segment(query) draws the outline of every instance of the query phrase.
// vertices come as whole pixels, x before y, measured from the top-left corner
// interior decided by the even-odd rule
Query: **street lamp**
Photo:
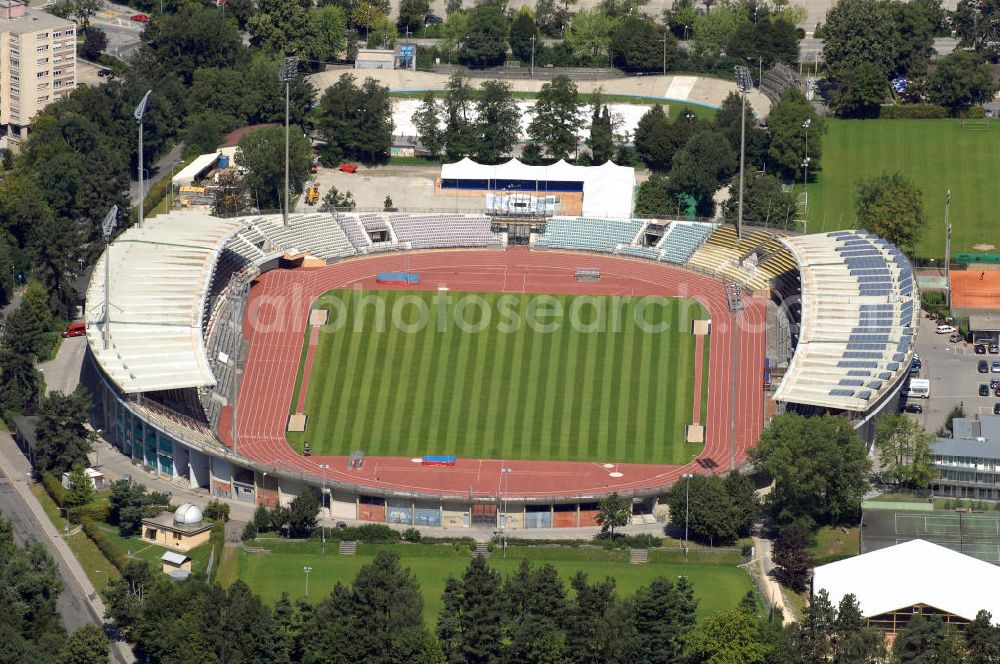
[[[64,526],[64,536],[68,536],[70,528],[69,508],[63,507],[58,507],[57,510],[61,512],[64,511],[66,516],[66,523]]]
[[[289,110],[290,84],[294,79],[297,73],[298,59],[294,57],[285,57],[284,61],[279,70],[279,80],[285,85],[285,171],[284,190],[283,213],[283,222],[284,226],[289,226]]]
[[[685,499],[685,527],[684,544],[685,562],[688,558],[688,534],[689,512],[689,492],[690,480],[694,475],[690,473],[686,473],[681,476],[686,480]]]
[[[733,68],[738,88],[741,94],[741,132],[739,176],[737,231],[737,239],[741,238],[743,214],[744,186],[745,135],[745,109],[747,92],[754,86],[748,67],[740,65]]]
[[[530,39],[531,43],[531,53],[530,78],[534,79],[535,48],[536,36],[532,35]]]
[[[308,584],[309,580],[309,575],[313,569],[311,566],[303,566],[303,570],[305,574],[305,595],[307,599],[309,595],[309,588]]]
[[[139,129],[138,134],[138,161],[140,198],[139,202],[138,219],[138,227],[142,227],[144,216],[144,189],[143,166],[143,118],[152,90],[148,90],[134,111],[134,117],[138,124]]]
[[[668,39],[666,29],[664,33],[664,38],[660,40],[663,45],[662,54],[662,71],[663,75],[666,75],[666,65],[667,43]]]
[[[503,483],[501,494],[501,508],[502,512],[501,525],[501,535],[502,557],[506,558],[506,543],[505,528],[507,519],[506,504],[506,500],[504,496],[507,480],[507,476],[512,472],[512,468],[508,467],[502,467],[500,470]]]

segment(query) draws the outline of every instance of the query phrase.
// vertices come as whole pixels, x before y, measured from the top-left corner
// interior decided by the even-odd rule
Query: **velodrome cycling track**
[[[280,269],[261,274],[251,290],[243,331],[250,345],[237,401],[237,453],[259,463],[309,475],[313,481],[369,487],[377,494],[387,492],[453,498],[486,498],[500,495],[501,468],[510,468],[502,488],[505,499],[582,498],[614,492],[653,490],[673,483],[686,473],[709,473],[729,471],[733,365],[734,316],[728,311],[723,285],[719,280],[673,266],[644,260],[561,251],[533,251],[514,249],[435,250],[361,257],[318,268]],[[324,292],[359,285],[365,289],[398,289],[407,287],[376,284],[377,272],[405,270],[420,273],[421,281],[415,289],[451,291],[689,297],[704,304],[712,321],[706,437],[703,453],[686,465],[629,464],[626,459],[608,459],[611,469],[602,463],[458,458],[455,467],[429,467],[401,457],[367,457],[362,469],[348,470],[346,456],[302,456],[291,449],[284,437],[311,304]],[[734,465],[740,465],[764,428],[763,372],[765,351],[766,301],[746,297],[746,308],[739,316]],[[603,276],[599,282],[577,282],[574,277],[576,269],[599,268]],[[220,417],[220,438],[231,447],[231,417]]]

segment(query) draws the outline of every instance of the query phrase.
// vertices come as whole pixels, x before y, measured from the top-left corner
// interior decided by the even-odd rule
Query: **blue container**
[[[230,158],[226,155],[220,155],[218,162],[218,169],[225,169],[229,167]]]

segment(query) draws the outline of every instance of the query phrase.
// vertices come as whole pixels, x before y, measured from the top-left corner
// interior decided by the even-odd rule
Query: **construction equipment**
[[[318,182],[313,182],[310,186],[307,193],[306,200],[306,205],[316,205],[319,200],[319,187]]]

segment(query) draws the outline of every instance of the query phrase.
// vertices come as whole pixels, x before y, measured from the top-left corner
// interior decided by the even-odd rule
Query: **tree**
[[[974,105],[983,103],[992,99],[995,89],[993,82],[991,68],[979,54],[964,51],[956,51],[942,60],[928,78],[928,92],[932,102],[944,106],[957,115]]]
[[[863,62],[843,73],[838,79],[831,98],[831,106],[836,113],[843,117],[854,117],[871,118],[878,117],[880,106],[885,99],[888,88],[888,81],[877,65],[870,62]]]
[[[695,43],[695,51],[700,57],[710,59],[717,59],[724,53],[727,46],[732,40],[740,25],[748,21],[747,11],[745,7],[734,4],[716,7],[713,11],[697,15],[693,24],[693,35]]]
[[[611,159],[614,151],[614,132],[610,112],[606,104],[602,104],[600,94],[596,92],[591,98],[592,112],[590,134],[586,144],[591,152],[591,162],[596,165],[603,164]]]
[[[780,576],[783,583],[797,592],[802,592],[808,585],[808,575],[812,565],[812,557],[809,551],[811,544],[811,536],[807,529],[797,526],[790,526],[782,529],[774,543],[774,551],[773,556],[775,564],[780,568]]]
[[[667,664],[678,659],[686,636],[694,625],[697,602],[694,598],[692,588],[686,577],[681,576],[675,585],[663,577],[655,577],[648,586],[640,587],[634,595],[632,621],[636,636],[635,647],[640,661],[652,664]]]
[[[793,194],[784,191],[780,180],[772,175],[755,171],[747,173],[744,182],[744,201],[743,218],[745,222],[776,228],[788,228],[794,224],[796,204]],[[738,187],[731,187],[730,196],[724,206],[724,216],[729,219],[736,219],[738,207]]]
[[[528,128],[528,134],[533,141],[543,146],[548,154],[555,159],[567,159],[577,146],[577,135],[583,124],[579,113],[581,105],[577,87],[569,77],[561,75],[556,77],[550,82],[543,85],[532,111],[533,117]]]
[[[859,226],[905,249],[914,249],[926,222],[923,212],[921,191],[910,181],[906,179],[899,173],[887,173],[863,179],[858,184],[855,206]]]
[[[346,47],[347,18],[345,12],[342,8],[331,5],[320,6],[309,10],[309,20],[315,27],[315,43],[313,52],[317,58],[323,61],[333,61],[339,59],[341,53]],[[409,0],[418,2],[421,0]]]
[[[637,125],[634,138],[637,157],[652,170],[662,172],[669,170],[675,151],[680,147],[674,139],[673,132],[661,105],[653,105],[643,114]]]
[[[87,32],[84,42],[81,48],[82,55],[86,60],[97,61],[107,46],[107,36],[102,30],[92,30]]]
[[[325,195],[319,208],[320,212],[347,211],[355,210],[356,204],[350,191],[340,192],[335,186],[331,186]]]
[[[463,576],[459,606],[459,625],[460,633],[458,651],[458,657],[469,664],[494,664],[501,660],[502,651],[501,612],[501,590],[499,573],[489,567],[483,557],[475,556]]]
[[[685,647],[685,659],[690,664],[762,664],[769,661],[769,655],[773,648],[771,644],[764,641],[759,619],[753,612],[740,609],[717,612],[700,623],[687,636]]]
[[[825,131],[825,124],[798,88],[792,87],[785,91],[778,103],[773,106],[768,116],[768,126],[771,136],[771,142],[768,153],[774,170],[787,179],[794,179],[801,171],[801,166],[806,154],[806,140],[808,136],[809,174],[817,173],[821,166],[821,137]],[[808,129],[802,125],[809,121]]]
[[[65,506],[72,508],[80,507],[87,504],[92,500],[94,493],[94,487],[91,479],[86,472],[86,466],[81,464],[77,464],[73,468],[69,476],[69,488],[65,495],[64,502]]]
[[[928,10],[927,5],[916,2],[910,3],[894,3],[890,5],[898,41],[898,51],[896,56],[895,67],[892,73],[904,76],[914,77],[921,76],[926,73],[929,60],[934,53],[933,39],[936,28],[935,17]]]
[[[519,138],[521,113],[512,95],[510,85],[506,82],[494,80],[484,80],[481,86],[479,97],[476,104],[476,128],[478,136],[476,155],[478,160],[485,163],[498,163],[502,157],[510,155]]]
[[[936,616],[926,618],[919,613],[910,618],[905,627],[896,634],[892,650],[894,661],[911,663],[943,661],[938,659],[947,637],[947,630],[941,619]]]
[[[801,525],[808,528],[820,523],[835,524],[854,517],[859,513],[861,499],[868,486],[867,481],[870,464],[864,446],[849,421],[841,417],[828,415],[806,418],[792,412],[774,417],[763,433],[757,446],[749,451],[749,455],[756,467],[774,478],[774,487],[765,500],[774,522],[780,525]]]
[[[722,477],[696,475],[688,479],[676,482],[667,493],[665,500],[669,507],[670,525],[676,528],[687,528],[693,538],[697,540],[705,541],[712,545],[731,543],[743,532],[749,529],[748,517],[752,519],[754,511],[739,508]]]
[[[609,533],[613,539],[616,528],[627,526],[631,519],[631,501],[615,492],[600,501],[598,513],[596,520],[601,527],[601,533]]]
[[[503,588],[505,618],[509,625],[511,643],[506,652],[507,661],[537,661],[542,652],[547,657],[554,657],[556,661],[565,660],[566,654],[565,634],[561,631],[565,628],[568,608],[564,585],[556,569],[550,563],[536,568],[523,560],[518,570],[508,578]]]
[[[466,78],[457,73],[450,77],[446,86],[447,91],[443,106],[446,127],[444,132],[445,150],[449,159],[455,160],[474,154],[476,147],[476,129],[472,119],[473,103],[473,92]]]
[[[669,180],[668,191],[675,200],[683,194],[695,199],[698,216],[713,216],[715,205],[713,197],[723,182],[731,176],[737,167],[737,156],[725,137],[717,133],[705,131],[694,134],[674,156]]]
[[[666,217],[675,212],[674,205],[668,193],[668,187],[667,178],[654,172],[648,179],[640,183],[635,204],[635,214],[647,217]]]
[[[350,596],[349,645],[353,661],[393,661],[373,659],[408,643],[412,646],[410,639],[424,631],[422,618],[423,600],[418,584],[411,570],[401,567],[399,553],[379,551],[372,562],[362,567],[353,583]],[[408,661],[405,656],[396,661]]]
[[[568,609],[566,634],[567,638],[567,646],[571,661],[588,663],[600,661],[599,635],[608,622],[604,618],[615,605],[615,580],[608,576],[602,581],[589,584],[586,574],[578,571],[571,579],[570,584],[574,591]]]
[[[765,170],[769,143],[769,136],[767,131],[762,128],[755,112],[748,103],[745,107],[745,125],[741,121],[741,115],[744,111],[744,106],[740,95],[735,92],[730,92],[726,97],[718,110],[712,123],[714,128],[723,133],[735,151],[740,150],[741,134],[745,134],[743,140],[745,144],[745,160],[748,172],[752,165],[756,164],[760,170]]]
[[[439,157],[444,144],[445,137],[440,122],[440,110],[433,92],[426,92],[419,107],[412,116],[412,120],[417,130],[418,140],[430,157],[435,158]]]
[[[317,523],[317,517],[320,507],[319,501],[312,490],[306,489],[293,499],[289,506],[288,521],[289,538],[308,539],[316,529]]]
[[[91,16],[100,11],[103,5],[99,0],[70,0],[72,11],[87,32],[90,32],[89,27],[90,27],[89,20]]]
[[[369,164],[385,162],[388,158],[391,141],[392,124],[391,117],[391,102],[388,95],[388,89],[371,78],[367,78],[359,89],[352,74],[343,74],[335,84],[327,88],[320,101],[318,128],[328,143],[320,153],[324,163],[334,164],[344,159],[358,159]]]
[[[110,657],[110,642],[98,625],[91,623],[87,623],[79,628],[69,636],[59,653],[56,660],[57,664],[106,664]]]
[[[772,67],[776,63],[793,64],[799,61],[799,32],[794,23],[779,17],[766,16],[757,21],[740,23],[730,38],[726,48],[726,53],[729,57],[758,61],[759,66],[765,69]],[[761,14],[766,12],[760,7]]]
[[[680,56],[675,38],[665,30],[646,17],[631,15],[619,21],[611,39],[612,61],[614,66],[628,72],[654,72],[669,71],[675,68]]]
[[[535,46],[541,47],[540,34],[534,18],[527,7],[522,7],[515,16],[511,24],[509,38],[510,49],[515,58],[523,62],[530,62]]]
[[[585,9],[576,13],[565,36],[566,43],[572,50],[574,57],[583,64],[595,66],[607,63],[612,34],[615,28],[615,21],[607,15],[604,10],[599,8]]]
[[[476,6],[469,13],[465,33],[459,48],[459,63],[475,68],[482,68],[502,65],[506,59],[508,30],[508,21],[499,4],[491,2]]]
[[[993,625],[991,614],[985,610],[980,610],[973,621],[967,625],[963,633],[968,650],[968,664],[995,664],[1000,661],[1000,629]]]
[[[796,656],[794,661],[805,662],[829,662],[832,651],[837,611],[830,601],[827,589],[821,589],[811,597],[798,624],[792,628],[789,639],[792,653]]]
[[[891,480],[911,488],[923,489],[927,487],[931,474],[931,456],[929,444],[933,438],[917,421],[897,413],[891,413],[882,416],[876,424],[875,447],[878,451],[881,467]]]
[[[248,170],[244,177],[244,185],[262,209],[276,209],[282,207],[284,176],[285,137],[284,128],[276,126],[253,130],[240,139],[235,158],[236,164]],[[297,195],[302,192],[312,161],[312,148],[309,139],[304,136],[300,127],[292,126],[289,133],[289,196]]]
[[[154,516],[162,509],[169,505],[170,499],[168,495],[158,492],[147,492],[145,485],[125,480],[119,480],[111,483],[110,488],[108,522],[119,527],[120,536],[127,537],[139,532],[142,518]]]
[[[232,68],[246,52],[242,45],[242,39],[235,21],[232,17],[224,14],[221,8],[192,3],[181,6],[176,12],[163,15],[148,24],[142,37],[161,65],[174,75],[180,76],[184,83],[190,84],[195,70],[205,67]],[[277,0],[264,0],[270,3]]]
[[[832,638],[833,661],[845,664],[855,662],[862,664],[875,664],[885,661],[886,657],[884,636],[877,628],[868,626],[855,595],[848,593],[842,597],[837,608],[837,616],[833,623]]]
[[[863,63],[872,63],[885,81],[891,73],[896,70],[900,46],[900,38],[896,30],[894,12],[888,0],[839,0],[828,10],[824,30],[823,57],[829,69],[838,77]]]
[[[43,401],[36,430],[37,440],[35,452],[35,462],[38,469],[59,475],[70,470],[77,464],[87,465],[91,444],[90,435],[84,425],[89,419],[91,404],[90,396],[86,389],[81,386],[69,396],[54,391]]]
[[[1000,3],[995,0],[960,0],[951,22],[960,39],[959,46],[966,48],[971,48],[991,61],[996,62],[1000,53],[1000,44],[997,39],[998,35],[998,19],[1000,19]]]
[[[429,0],[401,0],[399,7],[397,22],[396,24],[400,32],[417,33],[423,25],[425,18],[430,12],[430,4]]]

